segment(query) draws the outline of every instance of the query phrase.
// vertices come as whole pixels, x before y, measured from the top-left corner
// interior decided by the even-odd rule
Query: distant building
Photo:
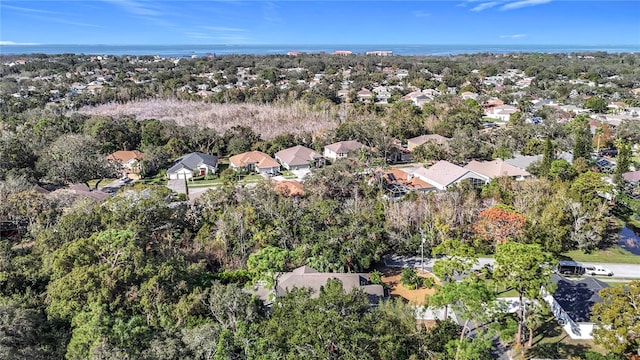
[[[353,53],[352,51],[344,50],[338,50],[333,52],[333,55],[337,55],[344,56],[352,55]]]
[[[391,56],[393,55],[393,51],[387,50],[381,51],[377,50],[379,51],[368,51],[365,53],[366,55],[383,56]]]

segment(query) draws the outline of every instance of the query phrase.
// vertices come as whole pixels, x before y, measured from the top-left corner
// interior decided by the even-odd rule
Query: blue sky
[[[356,1],[327,0],[323,1],[271,1],[201,0],[197,1],[91,0],[59,1],[1,0],[0,5],[0,44],[161,44],[566,44],[597,45],[640,44],[640,0],[617,1],[537,0]]]

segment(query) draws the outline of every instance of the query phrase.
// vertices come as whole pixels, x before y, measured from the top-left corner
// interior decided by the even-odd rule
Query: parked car
[[[614,275],[612,271],[606,268],[598,266],[588,265],[584,267],[586,275],[587,274],[593,276],[612,276]]]

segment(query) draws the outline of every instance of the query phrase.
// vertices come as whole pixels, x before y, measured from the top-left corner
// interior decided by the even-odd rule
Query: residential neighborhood
[[[6,349],[35,358],[84,358],[179,359],[185,358],[522,359],[630,360],[640,346],[637,338],[640,255],[640,78],[638,54],[510,53],[410,57],[379,49],[360,54],[345,48],[321,53],[290,52],[270,55],[148,56],[80,54],[0,56],[0,282],[0,337],[10,339]]]

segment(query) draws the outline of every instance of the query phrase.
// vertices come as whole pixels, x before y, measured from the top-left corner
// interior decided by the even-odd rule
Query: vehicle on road
[[[592,276],[613,276],[614,274],[612,271],[606,268],[599,266],[588,265],[584,267],[584,269],[585,273]]]

